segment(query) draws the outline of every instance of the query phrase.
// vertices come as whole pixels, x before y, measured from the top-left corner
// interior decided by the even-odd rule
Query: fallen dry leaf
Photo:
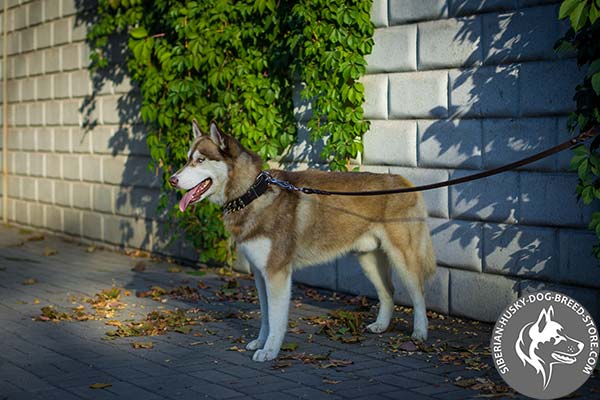
[[[125,250],[125,254],[131,257],[138,258],[147,258],[151,255],[148,252],[137,249],[133,250],[134,249],[128,249],[130,250]]]
[[[96,247],[95,245],[91,245],[86,248],[86,252],[88,253],[92,253],[96,251]]]
[[[211,287],[205,283],[201,281],[198,281],[197,283],[197,287],[200,289],[208,289]]]
[[[398,349],[411,352],[417,351],[419,349],[418,346],[411,341],[410,341],[402,343],[398,347]]]
[[[228,351],[245,352],[246,350],[237,346],[233,345],[235,346],[232,346],[227,349]]]
[[[277,361],[270,367],[273,369],[283,369],[288,368],[292,366],[292,362],[290,361]]]
[[[324,300],[325,298],[324,296],[320,295],[318,291],[312,288],[310,288],[305,291],[305,295],[310,298],[316,301],[320,302]]]
[[[290,343],[285,343],[280,347],[281,351],[286,351],[290,352],[291,351],[295,351],[299,347],[298,343],[292,342],[288,342]]]
[[[328,362],[321,365],[321,368],[335,368],[342,367],[353,364],[353,361],[351,360],[336,359],[332,359],[328,361]]]
[[[37,280],[33,278],[29,278],[22,281],[22,285],[33,285],[37,283]]]
[[[174,331],[183,334],[189,334],[192,330],[192,328],[193,327],[185,325],[187,326],[181,326],[174,329]]]
[[[172,273],[177,273],[182,272],[182,269],[180,267],[176,266],[172,266],[167,269],[167,272]]]
[[[323,383],[330,384],[338,384],[342,382],[338,380],[335,380],[324,377],[323,380],[322,378]]]
[[[57,250],[49,247],[45,247],[43,252],[44,256],[52,256],[57,254],[58,252]]]
[[[103,389],[107,388],[112,387],[112,384],[108,383],[92,383],[94,384],[90,384],[89,387],[91,389]]]
[[[146,267],[146,265],[144,261],[138,261],[131,270],[135,272],[141,272],[145,271]]]
[[[133,348],[138,349],[150,349],[154,348],[154,343],[152,342],[132,342],[131,345]]]
[[[45,239],[45,236],[42,234],[35,234],[35,235],[27,237],[25,240],[28,241],[41,241]]]

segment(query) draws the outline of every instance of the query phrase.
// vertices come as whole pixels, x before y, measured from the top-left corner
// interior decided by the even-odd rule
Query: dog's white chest
[[[272,244],[270,239],[265,237],[259,237],[241,242],[240,249],[248,261],[256,268],[260,270],[266,269],[267,264],[271,249]]]

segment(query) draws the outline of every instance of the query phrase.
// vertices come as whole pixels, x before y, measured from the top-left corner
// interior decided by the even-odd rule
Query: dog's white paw
[[[268,361],[275,359],[277,356],[279,351],[274,349],[260,349],[255,352],[253,356],[253,361],[261,362]]]
[[[411,337],[412,339],[422,341],[426,341],[428,335],[427,330],[425,330],[415,329],[412,334]]]
[[[253,340],[246,345],[246,350],[253,350],[262,349],[265,343],[265,341],[258,339],[254,339],[256,340]]]
[[[389,325],[378,322],[375,322],[367,326],[367,328],[370,332],[375,333],[381,333],[386,331]]]

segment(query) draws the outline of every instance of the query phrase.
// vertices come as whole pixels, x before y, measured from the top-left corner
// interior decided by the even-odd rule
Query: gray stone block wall
[[[364,152],[356,161],[364,171],[402,174],[417,184],[436,182],[490,168],[530,155],[567,139],[566,116],[573,108],[572,93],[582,75],[572,58],[558,57],[551,48],[566,26],[557,20],[558,2],[531,0],[374,0],[372,14],[375,30],[375,46],[368,60],[367,75],[362,79],[366,93],[365,115],[373,124],[364,138]],[[8,30],[9,170],[9,208],[3,211],[12,223],[67,234],[85,240],[138,248],[191,258],[195,255],[188,243],[168,243],[163,222],[156,213],[159,179],[147,169],[149,157],[137,111],[121,108],[119,100],[133,88],[127,79],[95,88],[87,70],[89,51],[84,41],[86,26],[79,21],[74,0],[10,1]],[[561,154],[487,180],[424,193],[439,268],[435,277],[425,286],[430,309],[491,321],[507,303],[518,295],[542,288],[554,288],[573,295],[598,315],[600,311],[600,269],[589,251],[596,238],[584,228],[591,212],[577,203],[574,194],[576,177],[568,171],[569,154]],[[307,269],[294,274],[297,281],[347,292],[374,296],[374,290],[350,255],[319,269]],[[299,168],[323,163],[318,158],[320,143],[313,148],[304,141],[308,134],[304,123],[312,111],[309,103],[295,96],[300,141],[281,161]],[[395,299],[402,304],[410,303],[400,281]],[[95,108],[83,107],[91,93],[95,93]],[[83,127],[87,117],[97,123],[93,129]]]
[[[90,51],[85,42],[86,27],[78,15],[75,0],[12,1],[8,13],[8,32],[9,168],[9,209],[0,211],[7,214],[10,222],[66,234],[87,240],[107,243],[121,247],[133,247],[179,255],[180,242],[168,249],[158,244],[165,242],[164,233],[156,230],[159,179],[147,169],[149,159],[142,128],[134,124],[135,118],[124,120],[117,101],[132,88],[127,79],[117,84],[109,82],[95,90],[88,69]],[[95,107],[89,114],[96,125],[92,130],[84,127],[87,110],[83,107],[91,94],[95,94]]]
[[[375,25],[375,44],[363,82],[366,90],[365,114],[371,121],[371,129],[365,136],[361,170],[402,174],[418,185],[467,175],[526,157],[568,139],[565,118],[574,106],[572,99],[575,86],[583,77],[573,59],[554,54],[553,45],[566,29],[565,23],[557,21],[558,1],[374,0],[372,19]],[[592,211],[578,203],[575,196],[576,175],[568,171],[569,153],[548,158],[505,174],[466,184],[424,193],[430,216],[430,225],[440,272],[426,286],[428,308],[492,322],[512,299],[536,288],[553,288],[575,296],[600,318],[600,268],[590,252],[597,238],[585,229]],[[375,295],[353,258],[345,258],[337,262],[337,269],[325,268],[320,278],[321,286],[358,294]],[[410,303],[399,281],[395,300],[403,304]],[[314,284],[314,272],[306,279],[303,271],[296,278]]]

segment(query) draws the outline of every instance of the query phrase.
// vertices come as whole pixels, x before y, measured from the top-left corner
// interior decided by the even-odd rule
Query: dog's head
[[[576,362],[576,357],[582,350],[584,346],[582,342],[567,335],[563,326],[554,319],[554,308],[551,306],[546,309],[542,309],[537,320],[526,325],[521,329],[518,340],[516,344],[516,351],[523,364],[528,364],[535,368],[537,372],[542,374],[544,381],[544,389],[548,384],[551,377],[552,366],[555,364],[572,364]]]
[[[215,123],[211,123],[209,133],[203,133],[194,119],[192,126],[194,138],[187,155],[187,161],[185,165],[169,178],[169,182],[175,188],[186,190],[179,204],[180,211],[184,211],[189,205],[197,203],[206,198],[215,203],[221,205],[227,200],[226,191],[230,176],[240,155],[248,153],[235,138],[222,132]]]

